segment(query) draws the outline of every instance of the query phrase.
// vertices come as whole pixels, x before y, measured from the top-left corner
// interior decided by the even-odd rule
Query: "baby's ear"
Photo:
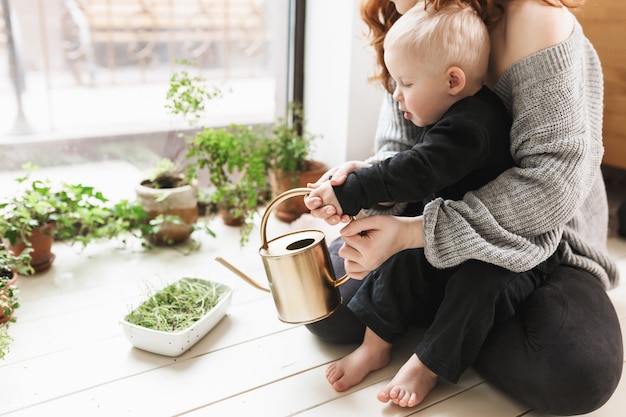
[[[464,72],[461,68],[454,66],[447,69],[446,74],[449,88],[448,88],[450,95],[457,95],[462,92],[465,87],[466,83],[466,77]]]

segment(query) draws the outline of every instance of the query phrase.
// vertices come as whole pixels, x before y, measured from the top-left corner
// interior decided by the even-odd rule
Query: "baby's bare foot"
[[[402,407],[413,407],[422,402],[427,395],[435,386],[437,382],[437,375],[424,365],[414,353],[409,360],[404,364],[389,384],[378,393],[377,398],[382,402],[392,402]]]
[[[329,366],[326,371],[326,377],[336,391],[341,392],[346,390],[358,384],[371,372],[387,365],[390,360],[390,355],[391,345],[378,338],[373,332],[369,336],[367,328],[364,342],[357,349],[345,357],[334,363]],[[371,340],[375,338],[379,340]]]

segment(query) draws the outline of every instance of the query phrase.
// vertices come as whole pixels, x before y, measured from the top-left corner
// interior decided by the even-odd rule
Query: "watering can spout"
[[[218,256],[214,259],[227,268],[254,287],[258,289],[266,292],[270,292],[270,289],[263,286],[248,276],[233,265],[221,257]]]

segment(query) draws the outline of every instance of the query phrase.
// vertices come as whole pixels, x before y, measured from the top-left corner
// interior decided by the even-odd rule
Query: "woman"
[[[466,194],[462,201],[435,200],[427,205],[421,217],[371,216],[352,222],[342,230],[343,247],[339,242],[330,246],[344,259],[345,270],[351,277],[362,278],[380,267],[394,254],[422,248],[430,263],[438,268],[450,268],[472,258],[514,271],[526,271],[538,265],[556,251],[562,263],[518,309],[516,315],[493,328],[473,364],[489,382],[533,409],[555,414],[569,415],[589,412],[605,404],[619,382],[623,361],[622,339],[618,319],[605,291],[617,283],[617,269],[606,252],[607,202],[600,166],[602,155],[602,75],[599,59],[568,8],[581,5],[583,1],[563,0],[455,0],[473,6],[490,27],[491,51],[488,85],[502,98],[512,115],[511,152],[517,166],[480,189]],[[421,131],[403,118],[388,95],[377,134],[378,159],[411,147]],[[418,2],[370,0],[363,4],[363,15],[371,30],[372,41],[381,62],[384,34],[396,18]],[[307,327],[327,341],[361,342],[364,326],[346,307],[327,319]],[[360,165],[354,161],[331,170],[320,181],[331,179],[333,185],[340,185],[350,171]],[[393,387],[401,384],[393,381],[378,394],[379,400],[408,405]],[[310,206],[313,214],[335,225],[341,219],[331,208]],[[340,374],[352,372],[365,374],[355,357],[340,363]],[[346,303],[357,290],[359,281],[342,287]],[[391,92],[390,78],[383,65],[379,80]],[[337,378],[337,365],[330,365],[329,380]],[[426,0],[436,6],[454,0]],[[423,398],[434,384],[425,383],[426,391],[419,394]]]

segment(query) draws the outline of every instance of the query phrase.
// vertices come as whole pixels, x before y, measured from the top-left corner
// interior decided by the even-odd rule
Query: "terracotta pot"
[[[284,192],[294,188],[306,187],[307,183],[316,182],[328,169],[327,165],[319,161],[311,160],[307,162],[308,169],[300,173],[297,177],[292,174],[285,176],[280,170],[278,173],[270,172],[270,181],[274,196],[280,195]],[[302,214],[309,213],[309,211],[304,204],[303,198],[292,198],[282,203],[275,209],[275,215],[279,220],[289,223],[299,218]]]
[[[240,216],[236,217],[229,215],[225,209],[220,209],[219,211],[222,219],[225,225],[229,226],[238,227],[243,226],[243,225],[245,221],[244,217]]]
[[[184,224],[165,222],[156,236],[150,238],[151,242],[157,245],[167,245],[179,243],[187,240],[193,231],[193,226],[198,219],[198,211],[197,188],[193,185],[189,185],[173,188],[165,188],[157,189],[143,185],[148,181],[145,181],[135,187],[138,203],[142,205],[144,209],[149,215],[152,220],[160,215],[169,215],[178,216]]]
[[[54,241],[54,231],[55,223],[52,222],[38,228],[33,229],[29,240],[33,251],[30,252],[31,260],[31,265],[36,273],[42,272],[50,268],[55,258],[55,256],[51,249]],[[10,248],[15,255],[18,255],[28,246],[19,239],[13,246],[6,240],[4,240],[5,247]]]

